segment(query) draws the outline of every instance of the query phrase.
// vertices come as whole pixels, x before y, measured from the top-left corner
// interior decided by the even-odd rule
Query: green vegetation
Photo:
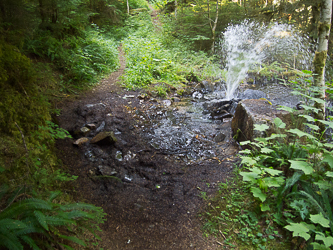
[[[73,248],[74,244],[88,246],[80,234],[87,230],[93,233],[104,220],[104,214],[100,208],[80,203],[73,204],[70,195],[59,192],[77,177],[68,175],[54,153],[54,140],[69,138],[69,134],[58,126],[53,118],[60,112],[53,104],[56,98],[76,94],[92,85],[102,77],[118,68],[118,45],[123,42],[127,65],[123,81],[127,89],[151,87],[159,96],[166,96],[171,87],[176,87],[179,94],[184,94],[183,84],[189,81],[219,78],[223,73],[218,64],[218,58],[208,53],[215,38],[209,24],[217,12],[219,20],[215,34],[219,34],[230,22],[237,23],[245,18],[255,18],[264,21],[295,22],[315,40],[318,21],[319,1],[279,1],[274,5],[272,1],[245,1],[241,4],[225,0],[218,2],[216,13],[214,8],[216,1],[177,2],[153,1],[167,15],[158,17],[163,26],[155,27],[148,12],[148,3],[143,0],[128,0],[131,15],[127,14],[126,2],[106,0],[79,0],[75,1],[55,0],[2,0],[0,4],[0,210],[0,246],[10,249],[22,249],[29,246],[34,249],[58,247]],[[316,121],[309,113],[301,117],[307,121],[302,130],[295,128],[286,130],[282,121],[274,121],[281,133],[246,144],[253,146],[252,150],[243,150],[242,162],[244,166],[240,174],[244,177],[243,182],[237,178],[226,185],[221,185],[220,194],[225,198],[211,202],[212,210],[207,213],[206,231],[223,237],[224,245],[235,247],[249,247],[277,250],[282,231],[277,226],[284,227],[300,239],[299,245],[306,241],[316,249],[326,249],[331,246],[332,238],[331,184],[332,180],[332,169],[331,145],[322,141],[323,135],[318,133],[318,122],[332,127],[332,121]],[[261,75],[265,77],[273,75],[283,77],[284,66],[275,63],[262,67]],[[310,112],[316,112],[311,103],[314,95],[298,91],[307,99],[303,108]],[[313,94],[316,90],[308,89],[309,80],[297,85]],[[333,86],[328,84],[327,95],[331,98]],[[249,203],[245,206],[241,205],[245,200]],[[256,127],[264,131],[265,127]]]
[[[118,68],[118,47],[120,39],[128,34],[123,25],[126,18],[126,6],[121,2],[112,2],[108,0],[78,1],[47,0],[31,1],[13,1],[5,0],[0,2],[0,157],[0,246],[9,249],[22,249],[29,246],[33,249],[57,248],[61,246],[71,250],[76,244],[89,247],[83,236],[88,231],[94,234],[105,215],[101,209],[91,205],[78,203],[72,204],[73,198],[66,192],[62,193],[58,190],[71,190],[71,183],[78,177],[68,175],[55,155],[55,140],[71,137],[66,131],[58,127],[54,118],[61,111],[54,107],[54,100],[77,92],[90,86],[103,76]],[[130,8],[148,7],[146,1],[129,1]]]
[[[304,99],[304,113],[284,106],[280,109],[290,112],[292,117],[291,126],[286,124],[278,117],[274,121],[276,132],[264,138],[256,138],[253,142],[249,141],[241,142],[241,145],[248,148],[241,151],[241,168],[236,172],[235,183],[220,185],[227,190],[221,189],[220,194],[212,202],[212,208],[206,214],[206,229],[216,235],[223,236],[225,244],[242,249],[242,244],[262,249],[280,249],[269,244],[270,241],[276,242],[275,237],[282,228],[292,233],[293,238],[292,243],[298,249],[310,244],[314,249],[330,249],[333,244],[332,194],[333,190],[332,181],[333,158],[331,153],[333,146],[329,142],[332,138],[325,138],[325,132],[321,133],[318,123],[326,124],[326,129],[333,129],[332,117],[328,117],[328,120],[318,120],[313,118],[312,114],[319,111],[312,104],[319,101],[315,96],[318,88],[311,86],[312,81],[307,75],[309,71],[304,71],[305,75],[302,79],[293,82],[296,89],[294,93]],[[256,130],[264,132],[269,128],[265,123],[261,125],[255,125]],[[230,233],[230,228],[237,234],[237,240]],[[332,88],[327,86],[328,93],[332,93]],[[243,183],[238,179],[240,174],[243,178]],[[231,222],[237,222],[231,227]],[[271,230],[267,231],[269,225],[271,226]],[[238,205],[240,201],[243,205]]]
[[[171,85],[179,87],[193,77],[200,79],[216,78],[223,73],[213,57],[209,57],[205,52],[196,52],[190,49],[188,45],[181,40],[174,37],[170,31],[170,24],[169,19],[160,17],[160,21],[163,22],[163,27],[156,28],[156,33],[148,13],[141,13],[128,19],[127,25],[132,28],[131,35],[123,41],[123,48],[126,54],[126,67],[123,79],[125,86],[129,89],[147,87],[152,84],[158,84],[156,91],[162,95],[166,95],[167,87],[164,85]]]

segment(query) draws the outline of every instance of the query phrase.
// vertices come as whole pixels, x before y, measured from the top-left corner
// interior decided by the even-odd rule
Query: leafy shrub
[[[155,33],[149,15],[143,12],[139,15],[131,18],[128,22],[129,27],[133,30],[132,35],[123,41],[123,45],[126,55],[126,65],[125,74],[123,80],[127,88],[132,89],[138,87],[145,87],[151,84],[160,82],[168,84],[177,85],[187,81],[186,78],[189,74],[193,74],[199,77],[218,77],[222,72],[214,62],[214,58],[209,57],[203,52],[196,52],[189,50],[188,46],[177,39],[173,39],[173,43],[168,43],[169,38],[164,34]]]
[[[60,69],[65,77],[63,80],[66,81],[69,89],[73,84],[73,87],[82,88],[85,84],[95,82],[100,75],[104,75],[114,70],[118,67],[118,57],[117,42],[112,38],[108,38],[100,32],[98,27],[93,24],[90,30],[81,32],[81,36],[68,36],[64,39],[60,40],[52,36],[49,31],[41,32],[36,39],[27,41],[26,48],[29,52],[41,57],[47,57]]]
[[[275,221],[293,233],[293,237],[298,237],[311,244],[314,249],[330,249],[333,244],[333,219],[332,215],[333,175],[333,169],[332,144],[324,140],[324,132],[320,133],[319,123],[325,124],[327,129],[333,129],[333,122],[328,120],[318,120],[311,117],[311,112],[319,112],[313,106],[313,102],[323,102],[314,97],[318,89],[310,86],[306,90],[293,92],[307,99],[307,104],[300,105],[308,112],[297,115],[295,110],[285,107],[283,109],[293,113],[298,119],[303,121],[303,129],[295,128],[286,129],[286,125],[278,117],[273,121],[279,133],[263,138],[258,138],[253,142],[243,142],[242,145],[251,145],[254,149],[241,151],[242,163],[247,171],[241,172],[244,182],[249,183],[250,191],[260,203],[261,211],[272,214]],[[269,127],[265,125],[256,125],[256,130],[264,131]],[[275,142],[280,139],[280,143]]]

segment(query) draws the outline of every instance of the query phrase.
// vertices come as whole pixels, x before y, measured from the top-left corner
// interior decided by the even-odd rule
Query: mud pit
[[[58,119],[60,126],[70,132],[74,138],[57,142],[59,156],[71,174],[78,176],[75,196],[81,200],[101,206],[107,214],[107,220],[102,226],[102,241],[96,249],[214,249],[221,247],[213,239],[203,238],[200,230],[202,225],[197,214],[204,204],[202,192],[210,195],[215,193],[219,182],[224,182],[231,170],[234,162],[234,156],[238,148],[231,138],[229,122],[223,123],[196,120],[194,112],[186,108],[186,103],[172,103],[151,98],[140,99],[140,93],[125,91],[115,82],[123,70],[123,66],[119,71],[112,74],[109,78],[102,81],[94,90],[75,100],[64,101],[57,106],[63,109]],[[85,136],[79,130],[88,124],[93,124],[97,127],[91,130],[85,135],[89,140],[102,131],[113,131],[117,141],[116,143],[92,144],[88,142],[78,146],[73,145],[73,141]],[[225,138],[213,141],[223,129]]]

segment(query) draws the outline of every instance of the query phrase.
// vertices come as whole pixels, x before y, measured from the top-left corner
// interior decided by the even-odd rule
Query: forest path
[[[103,231],[99,234],[102,239],[98,245],[87,249],[136,249],[140,250],[153,249],[218,249],[222,247],[213,238],[203,238],[201,229],[202,225],[197,214],[206,203],[201,197],[202,191],[208,195],[213,194],[217,191],[218,183],[224,181],[230,171],[232,162],[225,162],[209,159],[190,164],[176,160],[178,156],[163,152],[151,146],[145,135],[152,125],[146,112],[154,106],[162,106],[162,101],[154,98],[142,100],[140,91],[127,91],[120,86],[119,77],[123,74],[125,67],[125,57],[121,47],[119,47],[120,68],[98,84],[94,89],[79,96],[75,99],[65,100],[57,105],[63,110],[58,118],[60,126],[69,131],[75,139],[68,139],[57,142],[58,156],[71,174],[78,176],[73,195],[78,201],[84,201],[103,208],[107,220],[101,227]],[[72,145],[74,141],[84,136],[91,140],[100,131],[114,131],[117,139],[117,143],[97,144],[85,143],[79,146]],[[91,130],[86,136],[76,132],[88,124],[94,124],[98,130]],[[90,239],[95,240],[90,234],[85,236]]]

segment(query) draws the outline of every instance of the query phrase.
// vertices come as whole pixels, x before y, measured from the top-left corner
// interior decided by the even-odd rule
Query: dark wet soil
[[[74,195],[77,201],[84,201],[102,207],[107,215],[107,221],[100,227],[104,230],[101,234],[102,240],[96,248],[111,249],[218,249],[219,245],[214,240],[202,236],[202,224],[198,214],[205,205],[203,194],[211,195],[217,192],[218,182],[224,182],[230,173],[234,162],[232,157],[238,148],[229,137],[228,142],[219,144],[221,148],[219,157],[208,157],[194,161],[185,161],[179,160],[179,152],[164,151],[153,147],[146,135],[152,123],[146,115],[147,107],[159,104],[160,100],[149,98],[141,101],[139,92],[124,90],[117,81],[119,77],[123,72],[125,65],[123,54],[120,52],[121,68],[103,81],[91,91],[87,92],[76,98],[64,100],[56,105],[63,110],[58,118],[60,126],[70,132],[74,138],[64,140],[57,143],[60,158],[71,174],[78,176]],[[85,136],[89,140],[102,131],[113,131],[118,142],[98,144],[84,143],[79,146],[73,145],[74,141]],[[91,130],[85,135],[79,130],[88,124],[93,124],[97,127]],[[205,140],[198,135],[195,140]]]

